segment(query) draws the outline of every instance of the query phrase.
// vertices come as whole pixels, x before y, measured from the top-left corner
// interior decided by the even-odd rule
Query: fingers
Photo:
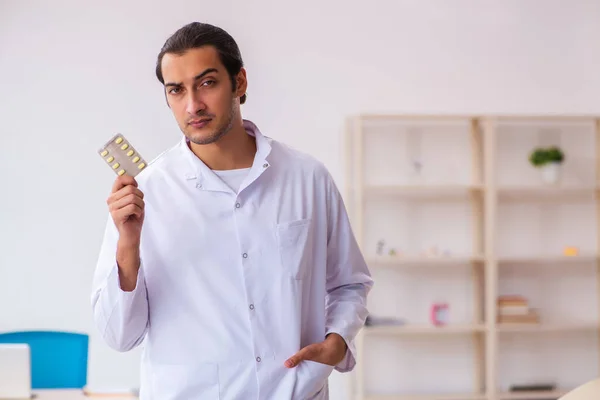
[[[145,205],[144,200],[135,192],[133,193],[126,194],[117,200],[109,202],[109,209],[115,222],[125,222],[131,215],[135,215],[140,218],[143,216]],[[126,188],[121,189],[133,188],[131,185]]]
[[[301,362],[305,360],[312,360],[316,359],[319,355],[321,348],[319,344],[312,344],[303,348],[294,355],[287,360],[284,364],[287,368],[292,368],[296,366]]]
[[[141,199],[145,198],[143,192],[135,186],[131,185],[126,185],[128,186],[121,187],[118,191],[111,193],[107,200],[107,204],[110,205],[130,195],[135,195]]]
[[[109,209],[112,211],[118,210],[124,208],[129,205],[137,205],[143,211],[145,204],[141,196],[136,192],[132,192],[134,193],[129,193],[121,194],[121,197],[117,196],[114,200],[109,203]],[[134,189],[137,190],[139,193],[139,189]]]
[[[124,221],[128,219],[132,215],[134,215],[141,219],[143,215],[143,208],[136,204],[129,204],[121,208],[112,212],[113,218],[116,221]]]
[[[142,218],[145,206],[143,192],[138,188],[138,184],[133,177],[125,175],[117,177],[115,181],[110,195],[107,200],[110,212],[115,222],[119,221],[120,222],[126,221],[130,216],[135,215]]]
[[[121,175],[123,176],[118,176],[113,185],[112,189],[112,193],[114,193],[118,191],[122,188],[129,185],[137,187],[138,185],[136,180],[132,177],[128,175]]]

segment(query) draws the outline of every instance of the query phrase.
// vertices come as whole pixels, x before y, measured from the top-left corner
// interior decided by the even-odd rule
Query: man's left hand
[[[311,344],[303,348],[287,360],[284,365],[288,368],[293,368],[303,361],[308,360],[328,365],[335,366],[344,359],[347,349],[346,341],[339,335],[335,333],[330,333],[323,342]]]

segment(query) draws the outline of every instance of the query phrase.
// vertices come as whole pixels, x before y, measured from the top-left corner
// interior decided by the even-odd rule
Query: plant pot
[[[561,176],[562,167],[561,163],[556,162],[552,162],[546,164],[541,167],[541,173],[542,181],[547,184],[556,184],[560,182]]]

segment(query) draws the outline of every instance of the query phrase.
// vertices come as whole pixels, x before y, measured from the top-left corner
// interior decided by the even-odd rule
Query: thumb
[[[316,350],[317,344],[312,344],[303,348],[287,360],[286,359],[285,366],[288,368],[292,368],[298,365],[301,361],[306,360],[311,360],[317,352]]]

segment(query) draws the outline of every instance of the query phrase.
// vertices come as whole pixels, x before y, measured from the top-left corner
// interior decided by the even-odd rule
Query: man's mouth
[[[195,119],[188,122],[188,124],[194,127],[195,128],[202,128],[208,124],[208,123],[213,120],[211,118],[208,118],[204,119]]]

